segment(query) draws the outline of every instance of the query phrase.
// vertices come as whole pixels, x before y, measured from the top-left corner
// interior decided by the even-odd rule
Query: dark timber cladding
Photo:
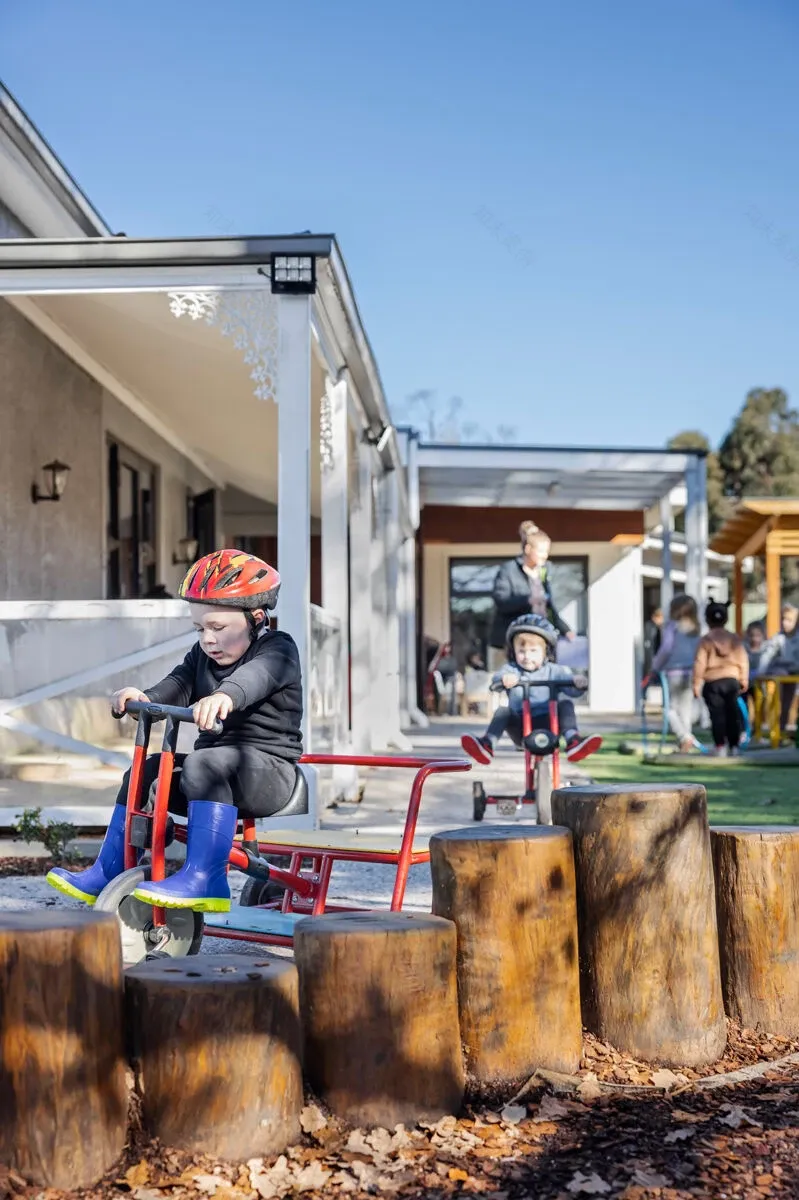
[[[554,542],[591,542],[608,543],[615,538],[626,539],[644,536],[644,515],[642,511],[609,511],[545,508],[541,510],[497,507],[486,508],[450,506],[425,506],[421,513],[420,534],[422,543],[499,543],[515,541],[521,521],[532,519],[547,532]]]

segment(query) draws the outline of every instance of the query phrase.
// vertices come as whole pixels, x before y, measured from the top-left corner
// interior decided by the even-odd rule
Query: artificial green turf
[[[640,755],[623,755],[618,752],[619,743],[639,741],[634,737],[611,734],[604,739],[602,750],[583,762],[580,767],[598,783],[672,782],[701,783],[707,790],[710,825],[743,824],[799,824],[799,764],[749,765],[745,755],[735,759],[693,758],[677,758],[674,763],[646,764]]]

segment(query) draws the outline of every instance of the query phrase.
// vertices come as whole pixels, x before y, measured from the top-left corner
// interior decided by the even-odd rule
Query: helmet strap
[[[247,620],[251,642],[256,641],[259,635],[259,631],[264,622],[257,622],[252,612],[248,610],[244,610],[244,614]]]

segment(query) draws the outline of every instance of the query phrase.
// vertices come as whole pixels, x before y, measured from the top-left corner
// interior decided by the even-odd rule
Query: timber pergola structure
[[[738,633],[742,633],[743,587],[743,560],[756,555],[765,559],[767,609],[766,624],[767,636],[773,637],[780,629],[780,560],[785,557],[799,557],[799,497],[771,497],[767,498],[745,498],[739,502],[734,512],[712,539],[710,549],[721,554],[734,556],[734,599],[736,610],[736,628]]]

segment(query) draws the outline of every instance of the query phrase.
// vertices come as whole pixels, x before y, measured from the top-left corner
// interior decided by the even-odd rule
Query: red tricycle
[[[474,781],[472,788],[474,821],[483,821],[488,804],[495,804],[499,816],[517,816],[522,813],[525,805],[536,805],[536,818],[538,824],[552,824],[551,799],[552,791],[561,786],[560,769],[560,733],[558,715],[557,692],[577,690],[574,680],[559,679],[532,683],[522,680],[519,685],[523,689],[522,726],[522,743],[520,747],[524,753],[524,777],[525,785],[523,793],[501,794],[487,794],[482,781]],[[549,689],[549,728],[533,730],[530,697],[530,687]]]
[[[334,862],[347,860],[395,865],[396,872],[390,908],[395,912],[402,908],[410,866],[429,861],[429,845],[414,841],[424,782],[433,774],[468,771],[471,764],[465,760],[428,760],[417,757],[305,755],[300,764],[406,768],[415,770],[402,837],[371,835],[366,831],[284,831],[267,837],[258,834],[255,819],[244,819],[230,854],[229,865],[249,876],[238,906],[230,912],[208,915],[188,909],[153,907],[132,895],[145,880],[163,880],[166,875],[166,847],[174,841],[186,843],[186,828],[169,816],[168,805],[180,723],[193,723],[193,709],[142,702],[128,702],[125,711],[138,719],[127,798],[125,840],[125,870],[105,887],[98,897],[94,909],[118,914],[125,966],[153,957],[176,957],[198,953],[204,935],[244,940],[262,944],[291,946],[297,920],[331,911],[355,911],[347,906],[326,903]],[[143,796],[143,770],[153,724],[165,720],[158,777],[147,798]],[[295,787],[287,804],[274,817],[308,814],[308,789],[306,777],[298,764]]]

